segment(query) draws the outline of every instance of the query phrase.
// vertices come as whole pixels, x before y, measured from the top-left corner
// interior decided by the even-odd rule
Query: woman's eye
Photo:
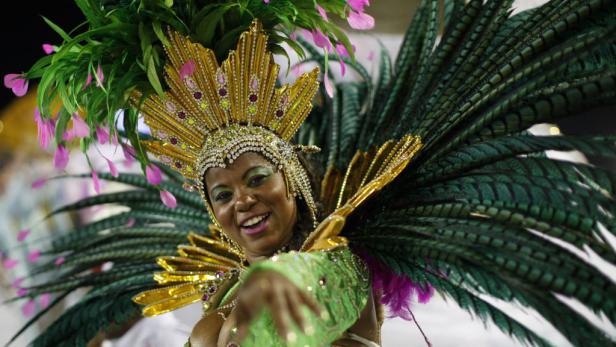
[[[249,181],[249,186],[252,187],[258,186],[264,182],[268,176],[264,175],[257,175],[252,177],[251,177]]]
[[[231,192],[227,191],[223,191],[225,192],[221,192],[215,195],[215,201],[223,201],[228,200],[231,196]]]

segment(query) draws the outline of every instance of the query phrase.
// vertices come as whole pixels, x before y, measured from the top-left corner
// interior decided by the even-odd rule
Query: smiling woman
[[[243,250],[250,263],[266,258],[290,243],[297,219],[298,207],[295,197],[291,194],[286,186],[282,172],[276,171],[272,164],[261,155],[254,152],[248,152],[243,154],[231,164],[224,168],[212,168],[207,171],[205,177],[206,185],[214,213],[222,228]]]
[[[414,321],[410,300],[428,301],[435,289],[478,317],[492,320],[501,330],[527,345],[551,345],[541,336],[500,309],[501,302],[535,310],[576,346],[605,347],[615,344],[587,315],[590,311],[616,324],[616,290],[613,279],[587,261],[586,252],[616,264],[615,249],[606,233],[616,234],[616,183],[611,173],[601,168],[546,158],[546,150],[579,150],[588,155],[616,157],[615,137],[534,136],[526,131],[530,126],[616,102],[615,0],[557,1],[511,16],[511,1],[422,1],[393,64],[382,51],[378,78],[353,59],[342,60],[362,78],[337,82],[329,67],[344,49],[352,56],[354,48],[328,15],[357,19],[369,1],[322,0],[146,1],[78,1],[89,21],[74,39],[62,31],[66,42],[22,76],[30,80],[43,76],[39,88],[40,122],[53,121],[59,153],[67,148],[66,125],[83,118],[91,130],[81,142],[83,149],[94,142],[95,126],[108,126],[113,134],[119,107],[126,109],[123,128],[154,187],[138,175],[99,175],[136,187],[126,193],[97,195],[57,211],[114,203],[127,207],[123,212],[53,240],[47,263],[35,272],[56,274],[50,282],[28,287],[26,299],[54,290],[61,297],[82,286],[93,289],[34,342],[34,346],[83,345],[99,330],[132,317],[139,303],[143,316],[158,315],[197,302],[204,311],[188,342],[195,347],[374,346],[380,342],[379,304],[387,305],[391,314]],[[283,42],[307,55],[303,62],[320,66],[285,86],[279,83],[280,70],[271,52],[281,52]],[[319,146],[320,189],[314,189],[300,155],[317,151]],[[150,156],[158,158],[168,180],[159,182],[150,165]],[[326,54],[290,34],[301,28]],[[137,115],[143,115],[152,136],[136,133]],[[177,203],[159,204],[160,191],[177,196]],[[110,261],[114,268],[99,274],[87,270]],[[322,68],[325,84],[312,110]],[[58,119],[52,111],[59,97],[62,103]],[[584,305],[584,311],[570,305],[571,301]]]

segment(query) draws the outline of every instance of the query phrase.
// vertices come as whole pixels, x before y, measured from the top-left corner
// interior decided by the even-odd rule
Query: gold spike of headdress
[[[160,141],[144,141],[146,148],[186,178],[195,182],[215,223],[219,224],[212,211],[202,179],[207,169],[214,167],[224,167],[246,152],[258,152],[272,162],[285,176],[289,192],[304,199],[316,223],[316,209],[307,175],[296,154],[295,149],[315,151],[316,147],[292,146],[289,142],[309,113],[312,107],[311,102],[318,88],[318,68],[304,74],[291,86],[275,87],[279,69],[267,47],[267,38],[259,21],[255,20],[248,31],[241,35],[235,51],[231,51],[227,59],[219,66],[213,51],[191,41],[177,32],[169,32],[170,44],[164,48],[170,64],[166,66],[166,81],[170,88],[163,98],[156,95],[147,98],[141,107],[146,122]],[[132,101],[139,102],[141,96],[137,94]]]

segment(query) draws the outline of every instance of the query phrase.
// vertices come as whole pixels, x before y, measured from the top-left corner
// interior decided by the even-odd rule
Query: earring
[[[233,250],[239,257],[240,258],[241,266],[245,265],[247,261],[246,257],[243,251],[239,245],[233,240],[221,229],[221,238],[223,242],[227,245],[229,249]]]

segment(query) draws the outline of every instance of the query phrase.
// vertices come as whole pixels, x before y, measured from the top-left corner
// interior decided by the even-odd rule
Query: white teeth
[[[259,216],[253,217],[248,220],[243,224],[240,226],[245,227],[251,227],[259,223],[263,220],[268,216],[268,214],[264,214]]]

